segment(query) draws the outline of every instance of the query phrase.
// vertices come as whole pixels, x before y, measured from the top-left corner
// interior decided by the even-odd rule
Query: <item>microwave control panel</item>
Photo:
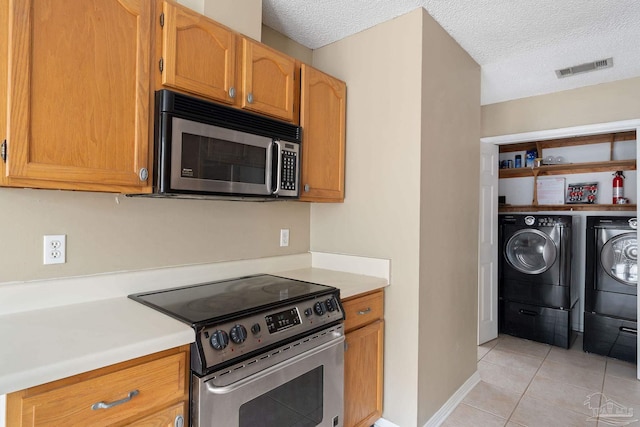
[[[299,186],[299,164],[300,160],[299,151],[300,148],[299,144],[285,141],[276,141],[278,164],[279,166],[277,180],[277,194],[284,196],[297,197]]]
[[[296,177],[297,171],[297,153],[289,151],[282,150],[282,160],[281,183],[281,188],[285,190],[296,190],[296,185],[297,181]]]

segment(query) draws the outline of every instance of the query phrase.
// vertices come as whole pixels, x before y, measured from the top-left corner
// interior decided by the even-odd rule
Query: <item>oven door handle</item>
[[[206,382],[207,391],[216,394],[228,394],[242,387],[257,381],[266,377],[275,371],[280,370],[296,363],[301,360],[319,353],[335,346],[341,345],[346,338],[342,335],[337,338],[312,349],[302,353],[275,365],[269,367],[248,377],[226,386],[215,386],[209,381]]]

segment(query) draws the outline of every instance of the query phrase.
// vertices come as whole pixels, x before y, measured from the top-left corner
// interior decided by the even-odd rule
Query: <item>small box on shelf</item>
[[[597,202],[598,182],[589,182],[587,183],[580,183],[568,184],[567,188],[566,201],[567,204],[594,204]]]

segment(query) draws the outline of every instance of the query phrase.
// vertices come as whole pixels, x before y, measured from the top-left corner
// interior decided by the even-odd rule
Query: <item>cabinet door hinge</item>
[[[163,27],[164,27],[164,23],[165,17],[164,13],[161,13],[160,16],[160,26]]]
[[[160,72],[163,72],[163,58],[160,58],[159,62],[159,66]]]
[[[0,156],[4,162],[5,163],[6,163],[7,155],[7,143],[6,138],[2,143],[0,149]]]

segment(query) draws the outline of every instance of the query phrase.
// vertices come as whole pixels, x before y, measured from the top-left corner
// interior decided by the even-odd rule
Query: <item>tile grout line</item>
[[[531,384],[541,368],[551,351],[550,347],[542,360],[542,361],[540,365],[536,370],[531,379],[525,388],[513,409],[509,415],[505,424],[505,426],[510,422],[512,417],[519,405],[521,401]],[[519,425],[519,423],[513,422],[513,423]]]

